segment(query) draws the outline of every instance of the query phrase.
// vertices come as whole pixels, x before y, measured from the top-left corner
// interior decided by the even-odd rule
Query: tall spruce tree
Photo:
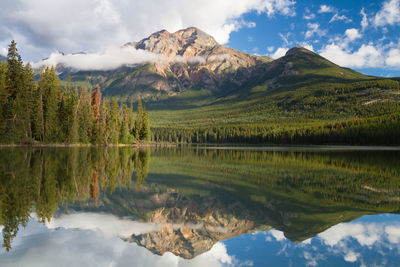
[[[150,141],[151,138],[150,125],[148,113],[147,113],[145,108],[143,108],[142,117],[142,126],[140,130],[139,137],[140,140],[149,141]]]
[[[24,86],[24,93],[22,96],[23,106],[25,110],[23,114],[25,115],[24,121],[24,125],[25,135],[31,140],[33,137],[33,130],[32,132],[34,120],[33,117],[33,112],[35,104],[34,94],[35,94],[36,87],[33,69],[32,68],[30,64],[29,63],[25,65],[24,70],[23,76]]]
[[[38,85],[39,95],[39,104],[39,112],[41,111],[40,109],[43,108],[43,130],[44,128],[43,137],[44,135],[43,142],[62,142],[58,138],[58,134],[60,129],[60,125],[58,111],[59,107],[60,87],[60,81],[56,75],[54,67],[48,68],[47,66],[42,73],[39,79]]]
[[[26,118],[23,100],[24,86],[24,81],[23,76],[24,72],[23,67],[23,63],[21,57],[18,53],[16,42],[12,39],[7,56],[7,68],[6,77],[5,104],[3,110],[3,114],[5,121],[7,131],[6,134],[6,139],[9,142],[17,142],[26,137],[23,127]]]
[[[113,98],[111,102],[111,107],[109,110],[107,118],[107,129],[109,132],[109,139],[108,143],[111,144],[118,144],[119,142],[120,123],[119,106],[116,100],[116,99]]]
[[[1,143],[5,142],[4,137],[6,129],[6,122],[3,112],[4,114],[4,107],[6,103],[7,98],[6,89],[6,79],[7,67],[7,63],[1,60],[0,65],[0,143]]]
[[[140,140],[140,130],[142,129],[143,121],[143,108],[141,99],[139,99],[137,109],[137,114],[134,127],[134,135],[135,139]]]
[[[91,104],[92,100],[91,98],[91,94],[86,88],[82,88],[80,94],[79,100],[78,115],[79,126],[78,129],[79,138],[79,142],[84,143],[90,143],[91,138],[92,134],[93,116],[93,109]]]

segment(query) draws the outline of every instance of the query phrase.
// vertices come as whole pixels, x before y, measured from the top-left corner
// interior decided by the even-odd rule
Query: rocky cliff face
[[[112,71],[102,71],[80,72],[73,75],[79,79],[88,81],[93,84],[99,83],[103,89],[106,95],[138,95],[145,97],[164,94],[173,95],[188,89],[215,90],[222,88],[232,88],[237,87],[248,81],[252,73],[252,68],[272,60],[267,57],[260,57],[244,53],[222,45],[218,44],[213,37],[196,28],[192,27],[172,33],[165,30],[157,32],[138,42],[127,43],[123,46],[132,46],[136,49],[143,50],[162,55],[163,60],[129,67],[125,67]],[[61,77],[65,79],[68,74],[64,73]]]
[[[193,27],[171,33],[165,30],[155,33],[137,43],[129,43],[125,46],[133,46],[137,49],[140,49],[165,56],[165,61],[150,63],[152,71],[156,73],[160,76],[159,82],[153,88],[160,91],[164,91],[170,94],[192,88],[199,89],[215,90],[226,84],[233,86],[240,86],[250,75],[250,69],[260,63],[260,60],[255,57],[219,44],[215,41],[213,37],[196,28]],[[146,80],[142,80],[140,83],[146,84]],[[236,74],[240,71],[241,75]]]

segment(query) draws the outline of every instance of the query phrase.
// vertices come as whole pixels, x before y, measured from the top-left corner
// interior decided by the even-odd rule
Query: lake
[[[0,266],[259,266],[399,266],[400,259],[400,149],[388,147],[237,147],[184,146],[170,148],[134,149],[129,147],[97,148],[39,148],[17,147],[0,148],[0,223],[2,231],[2,247],[0,253]]]

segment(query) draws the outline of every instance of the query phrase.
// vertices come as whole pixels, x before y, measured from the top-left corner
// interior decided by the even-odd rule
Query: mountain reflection
[[[67,227],[60,220],[80,214],[86,218],[93,216],[99,230],[107,226],[107,214],[123,218],[124,234],[115,232],[121,239],[138,244],[157,254],[168,252],[189,259],[208,251],[219,241],[259,230],[278,229],[288,239],[299,242],[312,237],[339,223],[352,220],[366,214],[385,213],[397,213],[400,209],[400,168],[398,161],[399,151],[277,151],[193,148],[195,147],[145,150],[114,148],[48,148],[44,149],[12,148],[0,148],[0,159],[3,163],[0,167],[0,223],[3,227],[3,247],[9,250],[20,227],[26,227],[33,211],[38,221],[57,227]],[[80,224],[75,221],[75,228],[86,229],[83,224],[85,220]]]

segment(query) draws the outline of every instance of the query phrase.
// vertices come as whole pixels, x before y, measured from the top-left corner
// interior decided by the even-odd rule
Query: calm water
[[[0,223],[2,231],[2,247],[0,251],[0,266],[256,266],[400,266],[400,202],[400,151],[391,149],[355,148],[257,148],[186,147],[178,148],[139,150],[128,148],[48,148],[44,149],[0,148]]]

